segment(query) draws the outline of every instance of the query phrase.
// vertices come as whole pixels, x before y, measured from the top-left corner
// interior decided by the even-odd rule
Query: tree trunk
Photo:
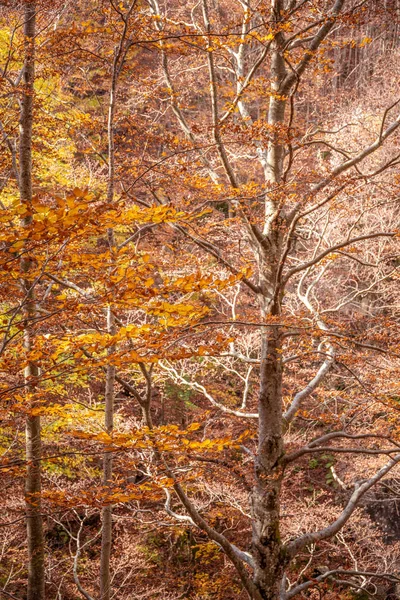
[[[280,334],[278,328],[272,326],[270,335],[263,333],[262,346],[261,374],[259,405],[259,439],[255,475],[256,480],[252,496],[252,552],[255,561],[254,582],[264,600],[277,600],[280,596],[280,589],[284,573],[285,563],[280,536],[280,498],[283,470],[280,462],[283,455],[281,388],[282,384],[281,349]]]
[[[102,508],[102,533],[100,567],[100,600],[110,600],[111,591],[110,586],[110,563],[112,544],[112,505]],[[111,77],[108,117],[108,170],[107,203],[111,206],[114,199],[115,177],[114,123],[115,107],[115,100],[117,81],[118,51],[115,51]],[[106,372],[105,397],[105,429],[110,435],[113,430],[115,393],[114,392],[116,370],[115,366],[109,363]],[[107,487],[111,486],[113,473],[113,456],[111,452],[105,452],[103,460],[103,484]],[[110,255],[110,276],[112,274],[115,257],[114,252],[116,246],[114,232],[110,227],[107,232]],[[114,336],[116,332],[115,320],[113,312],[113,302],[108,305],[107,318],[107,333]],[[113,346],[108,351],[109,357],[117,349]],[[114,289],[110,293],[114,296]]]
[[[45,595],[44,584],[44,552],[43,529],[41,510],[41,436],[39,416],[28,415],[26,421],[26,453],[27,467],[25,487],[25,500],[27,524],[28,566],[28,581],[27,600],[44,600]],[[21,100],[19,163],[20,200],[22,205],[29,206],[32,200],[32,139],[35,45],[35,23],[36,7],[35,3],[26,3],[24,11],[24,21],[25,53],[23,70],[23,88]],[[32,348],[32,327],[36,314],[34,282],[30,275],[32,264],[28,249],[24,251],[21,263],[21,270],[23,274],[22,289],[24,296],[23,312],[24,318],[24,347],[28,354]],[[35,362],[29,362],[25,369],[26,391],[30,407],[34,408],[35,402],[34,395],[40,370]],[[28,230],[32,223],[32,216],[28,214],[23,220],[22,225]]]
[[[102,513],[102,533],[101,548],[100,571],[100,600],[110,600],[110,562],[112,543],[112,505],[103,508]],[[107,433],[113,432],[114,398],[115,370],[115,365],[108,364],[107,368],[106,377],[105,402],[105,426]],[[103,484],[110,487],[112,480],[113,468],[113,456],[111,452],[105,452],[103,460]],[[107,329],[112,336],[115,332],[114,318],[111,307],[109,307]],[[114,350],[111,348],[110,353]]]
[[[102,534],[100,568],[100,600],[110,600],[110,563],[112,543],[112,505],[102,508]],[[115,89],[116,83],[114,66],[110,98],[108,126],[108,142],[109,174],[107,194],[107,201],[111,206],[114,196],[114,145],[113,126]],[[116,369],[114,365],[109,362],[106,372],[105,395],[105,429],[110,435],[113,430],[115,392],[114,392]],[[111,486],[113,473],[113,456],[111,452],[105,452],[103,460],[103,484],[107,487]],[[112,274],[115,257],[114,253],[116,244],[113,230],[109,229],[107,233],[110,255],[110,276]],[[113,312],[113,304],[111,301],[107,310],[107,331],[109,335],[115,335],[116,331],[115,320]],[[116,350],[115,346],[111,346],[108,351],[108,355],[112,356]],[[111,294],[115,294],[112,289]]]
[[[282,422],[282,384],[281,335],[279,327],[272,326],[261,330],[261,353],[259,407],[259,433],[258,450],[255,468],[255,484],[252,495],[252,553],[255,561],[254,582],[262,598],[266,600],[276,600],[280,598],[286,564],[280,536],[280,499],[283,471],[281,460],[284,452]],[[281,137],[281,128],[285,118],[286,100],[281,97],[280,89],[286,75],[285,63],[281,51],[284,40],[279,31],[272,43],[271,72],[271,86],[273,93],[270,98],[268,114],[268,122],[272,129],[272,138],[265,153],[264,174],[267,185],[270,190],[265,199],[265,207],[264,234],[269,242],[268,252],[263,248],[258,249],[259,265],[259,285],[262,292],[260,298],[261,318],[265,319],[271,315],[280,315],[280,299],[275,299],[276,276],[282,242],[282,232],[279,226],[279,204],[273,190],[282,182],[284,148]],[[272,0],[271,22],[279,25],[283,8],[282,0]]]

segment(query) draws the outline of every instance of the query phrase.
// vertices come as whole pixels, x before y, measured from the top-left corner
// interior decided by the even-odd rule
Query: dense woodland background
[[[0,4],[0,457],[0,598],[39,600],[179,600],[400,599],[400,391],[399,384],[400,150],[400,3],[396,0],[7,0]]]

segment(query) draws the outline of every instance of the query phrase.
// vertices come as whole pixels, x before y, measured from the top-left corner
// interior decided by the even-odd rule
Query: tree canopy
[[[167,0],[8,0],[0,5],[0,264],[0,461],[2,514],[0,518],[0,597],[27,600],[189,599],[193,600],[392,599],[400,597],[400,532],[398,521],[400,444],[399,405],[400,131],[399,0]]]

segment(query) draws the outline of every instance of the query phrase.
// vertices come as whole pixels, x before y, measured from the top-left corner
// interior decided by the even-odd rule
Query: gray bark
[[[290,562],[308,543],[326,539],[336,533],[353,513],[362,495],[397,464],[397,456],[368,481],[358,485],[348,505],[338,519],[324,530],[307,534],[284,546],[280,537],[280,495],[285,466],[289,463],[285,456],[284,431],[295,417],[302,403],[322,381],[333,365],[336,356],[327,336],[323,346],[327,349],[325,359],[312,380],[295,397],[284,415],[282,403],[282,332],[276,322],[268,327],[268,318],[281,316],[281,302],[286,282],[296,273],[306,272],[335,249],[342,249],[351,243],[382,236],[393,236],[393,232],[374,233],[347,240],[316,255],[309,261],[284,271],[286,259],[290,251],[297,224],[306,215],[327,203],[343,189],[338,182],[336,190],[310,208],[303,208],[301,200],[293,207],[287,201],[285,209],[286,179],[291,173],[293,150],[289,137],[294,117],[294,101],[300,80],[345,7],[347,0],[332,0],[321,18],[291,37],[280,25],[294,16],[289,14],[305,4],[294,0],[272,0],[269,23],[274,31],[273,39],[267,43],[251,68],[249,64],[254,60],[245,43],[246,34],[255,26],[249,19],[250,3],[239,0],[244,12],[241,37],[238,50],[230,49],[236,77],[236,96],[220,118],[219,113],[218,58],[212,47],[212,31],[213,19],[209,18],[207,0],[203,0],[204,39],[208,41],[207,63],[209,72],[212,127],[216,151],[231,187],[239,188],[241,174],[235,170],[233,155],[225,150],[223,125],[233,116],[236,106],[245,124],[252,122],[251,112],[246,105],[244,94],[254,75],[269,54],[271,94],[268,109],[269,143],[255,139],[254,145],[259,163],[264,172],[265,190],[264,222],[260,228],[249,219],[239,203],[235,204],[236,215],[241,219],[257,262],[258,282],[242,281],[258,297],[263,325],[260,329],[261,345],[259,399],[258,403],[259,435],[257,455],[255,459],[255,484],[252,493],[252,540],[251,557],[243,557],[201,517],[180,485],[176,484],[174,488],[191,521],[222,547],[236,568],[250,597],[265,600],[286,600],[303,590],[299,586],[286,592],[287,581],[285,572]],[[310,199],[333,183],[341,175],[355,167],[368,156],[378,150],[400,125],[399,116],[385,130],[386,111],[377,140],[355,156],[349,157],[310,188]],[[235,272],[217,247],[191,234],[181,227],[176,229],[183,232],[201,248],[216,258],[220,264]],[[229,409],[216,402],[203,386],[192,382],[191,387],[200,391],[220,410],[243,416],[242,412]],[[171,99],[180,128],[189,136],[189,128],[182,112],[175,108],[178,104],[174,92]],[[314,317],[322,331],[327,329],[307,301],[307,293],[301,299]],[[172,90],[172,83],[163,49],[163,70],[168,85]],[[156,0],[150,0],[154,14],[160,15]],[[176,369],[165,367],[178,380],[182,379]],[[254,571],[250,577],[243,569],[243,562]],[[290,50],[300,47],[304,52],[290,54]],[[252,418],[258,418],[255,413],[243,415]],[[316,450],[311,445],[307,452]]]
[[[100,566],[100,600],[110,600],[111,589],[110,570],[110,563],[112,544],[112,505],[107,505],[102,510],[102,532]],[[110,91],[108,122],[108,171],[107,203],[112,204],[114,197],[115,160],[114,143],[114,124],[115,100],[117,77],[117,60],[115,55],[112,72]],[[115,395],[114,391],[116,371],[115,366],[109,363],[106,368],[105,395],[105,412],[104,423],[106,432],[112,434],[114,423],[114,403]],[[112,484],[113,470],[113,456],[111,452],[105,452],[103,459],[103,485],[108,487]],[[116,331],[112,304],[110,304],[107,311],[107,331],[110,335],[114,335]],[[110,252],[112,256],[115,248],[114,231],[110,228],[107,233]],[[115,350],[114,346],[109,348],[108,355],[112,355]]]
[[[27,524],[28,566],[28,579],[27,600],[44,600],[45,596],[43,528],[41,510],[41,429],[39,416],[28,415],[26,421],[26,452],[27,468],[25,484],[25,500]],[[36,7],[35,3],[26,3],[24,10],[24,34],[25,38],[24,47],[23,88],[21,102],[19,156],[19,188],[21,204],[28,205],[32,202],[32,135],[35,55],[35,35]],[[24,315],[24,346],[27,352],[31,351],[32,343],[32,323],[36,314],[35,294],[33,280],[30,276],[32,263],[28,252],[23,255],[21,262],[21,269],[23,273],[22,288],[24,295],[23,311]],[[36,363],[30,362],[25,369],[26,390],[28,395],[34,394],[35,388],[39,374],[39,369]],[[32,216],[26,216],[23,220],[23,226],[28,230],[32,223]],[[33,409],[34,399],[30,405]]]
[[[263,599],[273,600],[279,598],[280,586],[286,565],[280,535],[280,498],[283,469],[280,463],[283,455],[282,414],[281,398],[282,372],[280,353],[280,334],[274,327],[268,339],[265,333],[262,340],[261,368],[260,373],[261,378],[259,400],[259,438],[255,472],[256,481],[252,495],[252,554],[255,562],[254,575],[254,581]]]
[[[112,544],[112,505],[107,505],[102,510],[102,532],[100,566],[100,600],[110,600],[111,591],[110,568],[110,563]],[[107,203],[112,204],[114,197],[115,159],[114,146],[114,125],[115,99],[117,76],[117,62],[114,58],[109,104],[108,125],[108,165],[109,169],[107,193]],[[114,403],[115,395],[114,391],[116,371],[115,366],[109,362],[106,369],[105,396],[105,430],[111,435],[114,424]],[[108,487],[112,484],[113,470],[113,456],[111,452],[105,452],[103,459],[103,485]],[[108,306],[107,315],[107,331],[111,336],[116,333],[115,322],[112,303]],[[114,231],[110,228],[107,233],[112,263],[115,246]],[[107,352],[110,357],[115,351],[115,347],[111,346]]]
[[[277,600],[285,597],[285,570],[290,559],[280,537],[280,503],[281,487],[284,471],[284,445],[283,436],[284,420],[282,402],[282,380],[281,335],[279,328],[275,326],[261,330],[261,352],[259,406],[259,439],[255,470],[255,484],[252,495],[252,553],[254,560],[254,584],[264,600]],[[283,33],[278,30],[271,44],[271,71],[270,75],[272,92],[269,103],[268,122],[272,129],[271,138],[267,149],[258,148],[258,158],[263,168],[267,189],[263,235],[256,245],[256,253],[258,257],[261,317],[281,315],[281,297],[279,265],[281,258],[285,234],[282,226],[287,218],[282,209],[275,193],[284,178],[283,162],[286,142],[281,138],[285,123],[286,104],[291,93],[295,93],[298,79],[310,60],[310,56],[306,55],[298,66],[297,75],[287,70],[284,57],[285,39]],[[271,0],[271,21],[279,30],[279,25],[284,16],[284,0]],[[330,30],[334,21],[327,21],[312,40],[311,46],[317,48]],[[334,6],[333,11],[339,12],[345,2],[338,0]]]
[[[278,327],[262,328],[261,337],[260,386],[259,397],[259,438],[255,469],[255,484],[252,495],[252,554],[255,562],[254,575],[254,582],[262,598],[266,600],[277,600],[280,596],[280,590],[286,564],[284,558],[280,534],[280,499],[283,469],[280,463],[283,453],[282,388],[281,339]],[[281,182],[284,150],[280,129],[284,121],[286,101],[280,98],[280,88],[286,76],[285,62],[282,55],[283,37],[279,32],[274,39],[271,46],[271,85],[273,93],[270,98],[268,114],[268,122],[272,129],[272,137],[267,150],[258,149],[260,162],[264,169],[264,177],[272,193],[267,193],[265,201],[265,216],[263,233],[268,242],[268,250],[260,242],[258,246],[259,282],[262,293],[259,297],[262,319],[271,314],[279,315],[280,311],[280,302],[274,302],[275,281],[282,234],[275,224],[279,209],[274,194],[274,188]],[[283,9],[283,2],[279,0],[272,0],[271,21],[279,25]]]
[[[109,600],[111,591],[110,570],[110,562],[112,546],[112,505],[102,508],[102,533],[101,546],[100,569],[100,600]],[[108,364],[106,371],[105,408],[105,428],[107,433],[111,434],[113,430],[114,412],[114,399],[115,395],[114,390],[116,370],[114,365]],[[105,452],[103,459],[103,482],[104,486],[108,487],[112,484],[113,470],[113,454],[110,452]],[[108,308],[107,329],[111,335],[115,334],[115,325],[111,307]],[[115,349],[111,348],[109,354]]]
[[[114,200],[115,184],[115,154],[114,131],[114,119],[116,107],[116,97],[118,77],[130,44],[126,42],[128,31],[129,19],[137,0],[133,0],[125,15],[122,19],[124,24],[119,43],[115,49],[111,73],[110,94],[109,101],[107,134],[108,132],[108,170],[107,203],[112,205]],[[100,600],[110,600],[111,594],[110,562],[112,546],[112,505],[102,508],[102,533],[100,567]],[[113,432],[116,369],[110,361],[106,370],[105,401],[105,428],[108,434]],[[113,476],[113,456],[111,452],[106,452],[103,459],[103,484],[107,487],[111,485]],[[116,327],[112,300],[108,307],[107,320],[107,332],[111,335],[115,335]],[[111,271],[114,261],[114,254],[116,247],[116,242],[113,229],[109,229],[107,233],[110,255]],[[108,351],[109,357],[115,353],[115,346],[111,346]]]

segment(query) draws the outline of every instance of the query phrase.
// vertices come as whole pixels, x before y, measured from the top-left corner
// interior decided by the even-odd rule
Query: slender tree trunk
[[[100,567],[100,600],[110,600],[111,590],[110,563],[112,544],[112,505],[102,508],[102,533]],[[107,203],[111,206],[114,198],[115,176],[114,126],[115,102],[117,81],[118,53],[116,50],[112,69],[108,117],[108,170]],[[114,364],[108,363],[106,373],[105,396],[105,429],[110,435],[113,430],[115,393],[114,391],[116,370]],[[104,453],[103,464],[103,484],[107,487],[111,486],[113,474],[113,457],[112,452]],[[115,319],[113,313],[113,302],[108,305],[107,318],[107,333],[114,336],[116,332]],[[114,231],[110,228],[107,232],[111,266],[109,271],[113,270],[115,244]],[[115,346],[111,346],[108,352],[110,357],[115,351]]]
[[[112,505],[103,508],[102,513],[102,534],[101,547],[100,570],[100,596],[101,600],[110,600],[110,563],[112,543]],[[115,374],[116,370],[114,365],[108,363],[106,374],[105,403],[105,428],[108,433],[112,433],[113,429],[114,411],[114,396]],[[103,485],[110,486],[112,482],[113,470],[113,456],[111,452],[104,453],[103,464]],[[108,309],[107,322],[107,330],[111,335],[115,335],[115,323],[111,305]],[[110,347],[109,354],[113,353],[116,348]]]
[[[112,541],[112,506],[110,505],[103,508],[102,513],[102,534],[100,568],[100,600],[110,600],[110,564]],[[111,362],[107,366],[105,388],[105,428],[108,434],[112,434],[114,423],[114,405],[115,395],[114,388],[115,384],[116,368]],[[111,204],[113,200],[114,190],[114,153],[112,128],[113,110],[110,109],[109,120],[109,180],[107,198],[108,202]],[[105,452],[103,460],[103,484],[107,487],[111,486],[113,475],[113,454],[110,452]],[[107,310],[107,331],[109,335],[115,335],[116,331],[115,320],[113,312],[113,304],[111,301]],[[111,272],[114,259],[115,239],[113,229],[107,231],[111,261]],[[108,355],[112,356],[116,350],[115,346],[111,346],[108,351]],[[113,94],[110,101],[113,102]]]
[[[28,581],[27,600],[45,600],[44,581],[44,551],[43,528],[41,510],[41,442],[40,417],[29,414],[26,420],[26,453],[27,467],[25,491],[25,498],[27,525],[28,565]],[[35,22],[36,4],[32,2],[25,4],[24,19],[25,53],[23,70],[23,87],[21,102],[19,159],[20,181],[20,202],[28,208],[32,200],[32,138],[35,48]],[[24,318],[24,346],[27,353],[32,349],[32,327],[36,314],[34,281],[30,274],[32,270],[32,263],[29,250],[25,248],[21,262],[21,270],[23,274],[22,287],[24,298],[23,310]],[[25,370],[25,376],[27,399],[32,409],[35,404],[34,394],[39,372],[38,365],[30,361]],[[23,220],[23,226],[28,230],[32,223],[32,216],[28,214]]]
[[[110,92],[108,111],[108,122],[107,126],[108,138],[108,170],[107,203],[111,206],[114,200],[115,182],[115,156],[114,133],[114,119],[116,107],[116,97],[118,77],[130,45],[127,40],[129,20],[137,1],[133,0],[122,19],[123,29],[119,42],[115,49],[111,73]],[[110,600],[111,591],[110,586],[110,564],[112,541],[112,506],[106,506],[102,512],[102,537],[100,567],[100,600]],[[115,394],[114,390],[116,373],[115,366],[109,362],[106,374],[105,409],[105,427],[108,433],[113,432],[114,406]],[[103,461],[103,481],[105,486],[110,486],[113,475],[113,458],[112,453],[105,453]],[[111,290],[111,297],[108,309],[107,322],[107,330],[110,335],[115,335],[116,327],[114,313],[114,290]],[[110,228],[107,232],[110,255],[110,275],[114,270],[116,242],[114,231]],[[110,357],[115,352],[115,346],[111,346],[108,353]]]

